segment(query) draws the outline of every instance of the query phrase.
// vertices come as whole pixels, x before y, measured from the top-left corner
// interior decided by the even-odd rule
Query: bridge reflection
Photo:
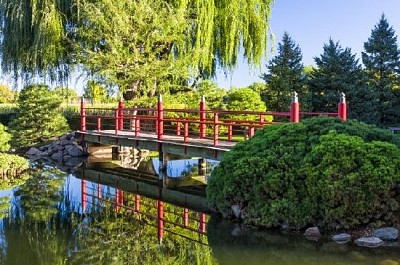
[[[123,176],[91,169],[81,169],[76,176],[81,179],[81,204],[83,213],[88,213],[111,207],[115,212],[127,214],[138,220],[147,219],[146,225],[154,226],[157,230],[157,239],[161,243],[164,237],[169,234],[173,234],[202,244],[207,245],[206,228],[209,217],[204,191],[204,187],[183,187],[176,189],[166,189],[159,180],[157,176],[143,176],[140,172],[132,171],[130,177]]]

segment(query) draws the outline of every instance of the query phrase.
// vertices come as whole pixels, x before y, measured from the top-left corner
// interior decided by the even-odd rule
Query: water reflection
[[[0,211],[2,220],[0,224],[0,256],[1,264],[244,264],[301,264],[353,265],[364,264],[378,265],[400,263],[400,254],[397,248],[386,247],[375,249],[358,248],[350,244],[340,245],[328,240],[315,242],[306,240],[302,235],[286,233],[251,230],[242,225],[224,221],[208,214],[204,197],[204,185],[167,188],[155,174],[127,171],[118,167],[111,168],[82,168],[73,175],[69,175],[46,164],[33,164],[31,176],[23,185],[3,193],[0,199]]]

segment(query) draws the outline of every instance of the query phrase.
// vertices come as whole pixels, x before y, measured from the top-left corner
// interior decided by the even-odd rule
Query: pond
[[[240,224],[222,220],[209,212],[205,199],[204,180],[194,179],[188,181],[188,169],[196,166],[192,159],[170,164],[178,168],[172,169],[173,175],[168,181],[160,179],[154,169],[154,162],[150,159],[140,169],[148,168],[147,172],[124,168],[108,162],[92,162],[72,172],[67,169],[60,170],[55,166],[38,161],[32,163],[30,177],[23,185],[0,192],[1,231],[0,236],[0,264],[201,264],[294,264],[298,265],[329,264],[341,265],[372,264],[380,265],[389,264],[400,264],[400,252],[398,247],[362,248],[349,244],[338,244],[324,238],[319,241],[310,241],[300,234],[280,231],[262,231],[248,228]]]

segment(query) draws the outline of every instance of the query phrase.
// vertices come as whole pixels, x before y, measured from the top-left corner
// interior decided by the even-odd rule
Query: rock
[[[342,233],[340,234],[334,235],[332,236],[332,240],[336,242],[337,243],[341,244],[349,242],[351,238],[351,235],[346,233]]]
[[[374,237],[363,237],[359,238],[354,241],[358,246],[373,247],[377,247],[383,244],[384,243],[380,238]]]
[[[231,207],[233,215],[237,218],[241,218],[241,207],[237,204],[233,205]]]
[[[55,153],[50,157],[53,159],[58,161],[62,161],[63,159],[63,155],[62,151],[60,151]]]
[[[374,230],[373,235],[373,236],[385,241],[394,241],[398,239],[398,235],[399,235],[398,229],[397,229],[393,227],[383,227],[385,228],[381,228]]]
[[[69,140],[65,139],[64,140],[60,140],[60,145],[63,146],[69,145],[71,142]]]
[[[78,157],[83,156],[83,151],[80,149],[72,145],[68,145],[67,147],[66,145],[65,151],[66,149],[68,153],[67,155],[74,157]]]
[[[64,161],[65,165],[69,167],[73,167],[76,168],[80,166],[83,162],[83,158],[81,157],[71,157],[67,159],[65,156]]]
[[[30,148],[26,154],[27,155],[35,156],[39,156],[43,153],[37,148],[34,147]]]
[[[311,227],[307,228],[304,234],[307,237],[320,237],[321,235],[320,231],[318,227]]]

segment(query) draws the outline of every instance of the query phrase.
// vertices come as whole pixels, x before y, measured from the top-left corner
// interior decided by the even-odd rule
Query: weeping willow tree
[[[228,70],[234,67],[237,63],[239,51],[242,51],[249,64],[255,65],[260,64],[266,50],[269,33],[268,23],[273,0],[122,0],[118,1],[106,0],[71,0],[67,1],[51,0],[0,0],[3,38],[1,48],[3,59],[3,70],[17,75],[22,73],[46,75],[52,77],[65,78],[71,66],[78,64],[83,65],[86,70],[116,85],[122,90],[130,88],[146,90],[172,86],[178,84],[187,84],[189,80],[211,77],[215,74],[217,67]]]

